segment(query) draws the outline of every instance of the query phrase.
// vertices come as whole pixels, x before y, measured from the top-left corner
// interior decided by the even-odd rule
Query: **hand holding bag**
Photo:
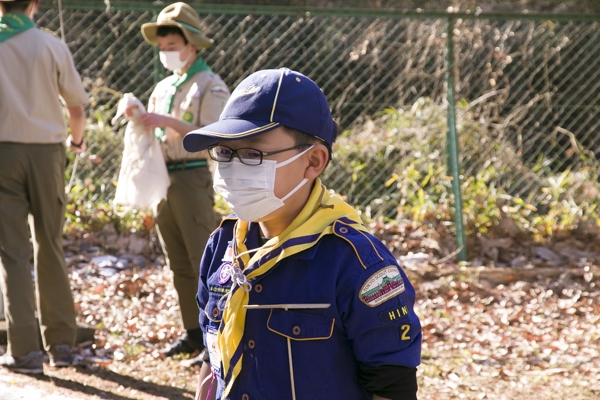
[[[116,212],[117,206],[122,206],[127,209],[148,209],[166,197],[170,181],[162,152],[158,141],[151,130],[145,130],[139,120],[139,116],[146,113],[145,106],[131,93],[126,93],[118,104],[117,113],[112,121],[113,126],[129,107],[138,106],[133,108],[133,116],[128,122],[124,137],[124,149],[113,206]]]

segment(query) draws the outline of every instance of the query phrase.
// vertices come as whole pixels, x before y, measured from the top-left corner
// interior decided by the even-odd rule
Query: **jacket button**
[[[263,290],[263,286],[260,284],[256,284],[254,287],[255,292],[257,293],[261,293]]]
[[[340,227],[339,229],[340,233],[345,234],[349,233],[348,232],[348,229],[345,227]]]
[[[243,394],[241,398],[243,400],[249,400],[250,398],[251,397],[247,394]]]
[[[301,330],[300,326],[294,326],[292,330],[292,333],[296,336],[300,335],[301,331]]]
[[[218,308],[214,307],[216,308],[213,308],[212,312],[212,316],[215,318],[217,318],[219,314],[219,312]]]
[[[254,349],[255,347],[255,341],[251,339],[248,342],[248,348],[250,349]]]

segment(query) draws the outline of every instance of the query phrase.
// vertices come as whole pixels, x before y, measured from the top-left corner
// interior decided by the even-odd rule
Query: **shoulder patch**
[[[381,269],[369,277],[362,286],[359,292],[359,299],[365,304],[370,307],[375,307],[396,296],[404,292],[405,290],[405,285],[401,274],[397,266],[390,265]]]
[[[378,251],[370,236],[348,224],[339,220],[333,223],[333,231],[335,235],[347,241],[354,250],[356,255],[364,269],[366,269],[371,265],[378,263],[384,260],[382,256]]]

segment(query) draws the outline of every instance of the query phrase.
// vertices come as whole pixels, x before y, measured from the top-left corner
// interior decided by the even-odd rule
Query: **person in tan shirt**
[[[89,101],[67,45],[57,38],[35,27],[33,17],[39,5],[39,0],[0,0],[0,282],[0,287],[4,298],[8,337],[8,352],[0,358],[0,366],[19,373],[43,373],[43,354],[40,350],[38,330],[42,333],[43,347],[48,353],[50,366],[67,366],[73,363],[72,349],[76,338],[75,308],[62,247],[62,233],[65,209],[65,177],[64,170],[66,163],[65,140],[72,151],[79,153],[86,150],[83,134],[85,118],[83,105]],[[71,135],[67,136],[60,97],[67,109]],[[30,262],[31,254],[30,234],[32,238],[35,274],[35,286],[32,280]]]
[[[148,112],[140,117],[145,129],[154,129],[161,146],[169,173],[170,185],[167,195],[155,208],[154,212],[160,240],[169,266],[173,273],[174,285],[178,295],[182,320],[185,333],[174,343],[161,352],[166,356],[181,354],[191,354],[204,349],[202,332],[199,326],[199,312],[195,299],[198,282],[200,262],[204,248],[210,234],[216,227],[211,173],[208,167],[207,152],[191,154],[184,150],[181,140],[186,133],[217,121],[229,97],[229,90],[218,74],[214,73],[197,51],[211,46],[213,42],[202,33],[199,15],[187,4],[179,2],[170,5],[161,11],[156,22],[144,24],[141,29],[145,41],[160,48],[160,59],[165,68],[174,73],[157,84],[149,100]]]

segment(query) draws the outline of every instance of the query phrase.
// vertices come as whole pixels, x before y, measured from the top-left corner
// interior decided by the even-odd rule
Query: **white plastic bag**
[[[124,149],[113,206],[116,212],[118,206],[122,206],[126,209],[147,209],[166,197],[170,181],[165,161],[158,141],[151,130],[145,130],[139,121],[139,116],[146,112],[145,107],[132,93],[126,93],[118,104],[117,113],[112,121],[113,126],[123,114],[128,107],[135,105],[139,108],[133,110],[133,118],[128,122],[124,137]]]

